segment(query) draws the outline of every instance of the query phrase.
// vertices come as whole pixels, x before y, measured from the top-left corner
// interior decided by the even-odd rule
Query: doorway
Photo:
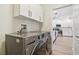
[[[54,30],[53,31],[53,35],[54,33],[53,38],[54,36],[53,41],[54,41],[52,49],[53,51],[53,53],[51,54],[56,55],[73,55],[73,49],[72,51],[73,45],[73,22],[72,18],[73,12],[73,6],[71,5],[67,6],[61,8],[58,8],[54,10],[53,11],[53,16],[52,25],[52,29],[56,29]],[[60,25],[58,28],[57,25]],[[58,29],[58,30],[57,31],[57,29]],[[61,35],[60,36],[60,34],[61,34]]]

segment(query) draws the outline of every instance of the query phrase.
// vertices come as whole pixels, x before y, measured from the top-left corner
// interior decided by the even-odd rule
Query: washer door
[[[37,42],[35,42],[31,44],[26,47],[26,55],[29,55],[33,54],[34,51],[37,44]]]

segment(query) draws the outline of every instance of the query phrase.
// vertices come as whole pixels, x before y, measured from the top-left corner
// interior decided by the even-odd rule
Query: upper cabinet
[[[39,22],[43,22],[43,9],[41,5],[39,4],[22,4],[18,5],[19,4],[15,5],[14,6],[14,17],[20,16],[19,17],[23,16],[33,20],[35,20]]]
[[[43,22],[43,17],[44,19],[43,14],[44,14],[43,11],[43,7],[40,5],[41,6],[39,12],[40,15],[39,18],[40,21]]]
[[[57,9],[53,11],[53,16],[54,18],[52,19],[61,19],[59,20],[67,18],[71,18],[72,14],[73,16],[72,12],[73,8],[72,5],[69,5],[63,8]]]

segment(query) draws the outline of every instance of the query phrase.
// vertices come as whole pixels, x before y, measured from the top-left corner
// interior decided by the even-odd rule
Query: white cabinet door
[[[20,7],[20,15],[27,17],[31,17],[30,16],[29,4],[21,4]]]
[[[54,15],[55,19],[65,20],[65,18],[73,16],[72,15],[72,6],[67,7],[63,8],[62,8],[54,11]]]
[[[41,4],[17,4],[15,5],[14,6],[14,17],[21,16],[19,17],[23,16],[29,18],[33,20],[35,20],[39,22],[43,22],[43,13],[42,6],[39,5]]]
[[[30,5],[30,9],[32,16],[32,18],[40,22],[43,22],[43,10],[41,5],[39,4],[32,4]]]
[[[30,6],[31,16],[34,20],[38,20],[38,13],[37,15],[38,9],[37,10],[38,6],[37,4],[31,4]]]
[[[39,12],[39,21],[43,22],[43,8],[40,4],[40,6],[39,9],[40,7]]]
[[[14,10],[13,14],[14,12],[14,17],[21,15],[20,14],[20,5],[16,4],[17,5],[13,5],[13,12]]]
[[[14,14],[15,18],[17,16],[22,16],[29,17],[30,16],[29,13],[29,5],[27,4],[20,4],[22,5],[17,4],[15,5],[14,6]]]

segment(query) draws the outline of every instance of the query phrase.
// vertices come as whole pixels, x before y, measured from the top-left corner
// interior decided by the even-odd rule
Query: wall
[[[18,32],[16,31],[20,30],[21,26],[21,24],[26,24],[27,26],[27,31],[39,31],[40,29],[41,24],[35,21],[34,21],[27,19],[22,18],[21,20],[21,18],[19,19],[14,18],[12,27],[14,28],[12,28],[13,32]]]
[[[29,31],[38,31],[40,28],[40,24],[34,21],[32,21],[28,19],[19,19],[13,18],[13,10],[12,5],[0,5],[0,54],[5,54],[5,43],[4,45],[5,41],[5,35],[6,33],[10,33],[18,31],[20,28],[20,24],[23,23],[27,24],[28,30]]]
[[[52,30],[52,26],[53,16],[53,9],[58,8],[64,6],[66,6],[66,4],[45,4],[44,6],[43,4],[44,12],[44,22],[42,27],[42,31],[51,31]]]
[[[73,24],[74,28],[74,32],[76,36],[79,36],[79,25],[78,27],[79,23],[79,4],[75,5],[74,4],[73,11],[73,22],[74,26]]]
[[[58,17],[61,17],[60,20],[57,20],[56,21],[53,18],[54,15],[53,15],[53,9],[56,9],[56,8],[62,7],[62,6],[66,6],[67,4],[47,4],[47,5],[44,5],[44,8],[45,10],[44,10],[44,13],[45,15],[44,15],[44,23],[43,23],[42,31],[52,31],[53,28],[57,22],[58,24],[62,24],[62,27],[72,27],[74,25],[72,24],[72,20],[67,20],[66,17],[68,18],[67,16],[71,17],[72,14],[72,6],[71,7],[63,8],[62,10],[59,10],[59,12],[60,14],[63,14],[58,16],[57,19]],[[63,33],[64,33],[64,35],[66,35],[66,36],[72,36],[72,28],[67,29],[67,28],[63,28]],[[64,17],[62,17],[64,13],[65,13]],[[56,10],[55,10],[56,11]],[[63,11],[64,10],[64,11]],[[64,17],[65,17],[65,18]]]
[[[58,24],[62,24],[60,25],[64,28],[62,28],[63,34],[65,36],[72,36],[73,29],[72,31],[73,24],[73,20],[72,17],[73,13],[72,9],[73,11],[73,6],[69,6],[64,8],[58,9],[53,11],[53,16],[54,18],[53,19],[52,26],[55,27],[57,23]],[[56,16],[54,13],[57,13]]]
[[[44,5],[43,7],[44,9],[44,22],[42,27],[42,31],[50,31],[51,27],[51,9],[47,6]]]
[[[11,16],[12,18],[11,9],[9,8],[12,8],[8,5],[0,5],[0,54],[4,54],[5,45],[4,47],[5,43],[4,45],[5,37],[5,33],[9,33],[12,32],[12,28],[11,27],[12,23],[12,19]]]

